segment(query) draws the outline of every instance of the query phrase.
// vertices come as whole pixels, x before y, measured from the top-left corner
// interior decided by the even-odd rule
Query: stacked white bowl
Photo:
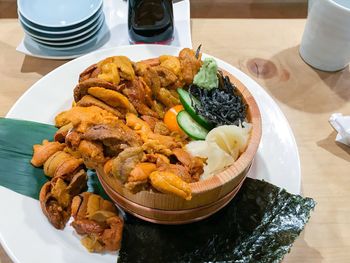
[[[18,0],[18,14],[20,23],[26,35],[34,41],[40,46],[50,49],[57,50],[68,50],[82,48],[93,42],[97,36],[104,23],[104,17],[102,5],[103,0]]]

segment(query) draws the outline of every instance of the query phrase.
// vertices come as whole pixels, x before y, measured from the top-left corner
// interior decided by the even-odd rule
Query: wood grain
[[[307,15],[307,1],[303,0],[299,1],[297,0],[287,1],[275,0],[270,1],[256,0],[251,1],[243,0],[191,0],[191,17],[194,18],[305,18]]]
[[[230,202],[238,192],[242,185],[244,181],[242,179],[240,184],[230,192],[221,198],[207,205],[191,209],[179,210],[171,210],[173,211],[157,209],[142,206],[131,201],[119,194],[107,184],[103,180],[99,174],[100,181],[103,187],[107,194],[122,208],[126,211],[143,220],[150,222],[159,224],[174,225],[189,223],[195,222],[206,218],[218,211]]]
[[[0,18],[16,18],[18,17],[17,12],[17,1],[15,0],[0,0]]]
[[[4,250],[0,244],[0,263],[11,263],[12,261],[7,255],[5,251]]]
[[[327,122],[331,113],[338,112],[350,115],[350,72],[349,68],[336,73],[326,73],[315,70],[306,65],[299,56],[298,49],[305,23],[304,19],[255,20],[251,19],[192,19],[193,46],[203,44],[203,51],[218,57],[239,68],[258,82],[276,101],[286,116],[295,135],[301,160],[303,195],[313,197],[318,203],[310,221],[283,262],[294,263],[339,263],[350,262],[350,178],[349,174],[350,148],[334,142],[336,134]],[[22,36],[22,32],[16,20],[1,20],[0,22],[0,115],[4,116],[11,106],[23,92],[44,75],[64,62],[35,59],[34,60],[14,51]],[[261,72],[270,70],[264,68],[263,60],[270,61],[275,65],[276,71],[271,78],[263,78]],[[255,60],[258,68],[252,73],[248,66],[250,60]],[[0,249],[0,257],[3,262],[9,262],[7,257],[2,255]]]
[[[307,13],[307,0],[190,0],[191,8],[191,17],[194,18],[305,18]],[[16,0],[0,0],[0,18],[17,18],[17,7]]]

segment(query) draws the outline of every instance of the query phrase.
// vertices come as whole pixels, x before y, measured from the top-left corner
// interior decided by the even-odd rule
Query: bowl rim
[[[101,181],[101,176],[100,173],[96,173],[99,179],[103,188],[108,195],[109,196],[108,192],[112,192],[112,194],[118,197],[112,199],[116,204],[129,211],[129,210],[125,208],[123,204],[121,204],[115,199],[120,199],[122,200],[126,203],[128,203],[135,208],[142,210],[154,211],[161,212],[168,215],[177,215],[180,213],[185,214],[183,213],[188,213],[194,211],[203,210],[208,208],[219,203],[222,199],[227,199],[231,197],[233,198],[238,192],[242,186],[244,181],[246,177],[245,177],[239,182],[237,186],[227,193],[220,198],[208,204],[197,206],[194,208],[187,208],[174,210],[170,210],[150,207],[134,202],[133,202],[114,189],[113,188],[113,187],[109,185],[107,181],[103,180],[103,178]]]
[[[178,225],[191,223],[199,221],[209,217],[217,212],[227,205],[238,193],[241,188],[246,177],[244,177],[242,181],[232,190],[222,197],[214,202],[206,205],[194,208],[189,209],[177,210],[165,210],[154,208],[147,207],[139,204],[130,200],[116,191],[106,182],[102,180],[101,184],[107,195],[110,196],[114,203],[120,208],[124,210],[138,218],[145,221],[157,224],[170,225]],[[137,212],[137,210],[150,212],[161,213],[168,216],[188,215],[194,212],[195,213],[202,210],[206,211],[206,210],[211,208],[216,207],[213,210],[203,215],[198,216],[194,215],[193,217],[188,219],[164,220],[154,218],[146,216],[141,212]],[[112,198],[110,192],[119,197],[115,198]],[[101,175],[97,174],[100,180]],[[123,200],[122,205],[120,200]]]

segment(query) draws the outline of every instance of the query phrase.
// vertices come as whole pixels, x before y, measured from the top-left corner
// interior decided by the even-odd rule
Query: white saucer
[[[103,12],[102,5],[100,9],[100,10],[89,19],[84,24],[74,28],[68,29],[62,29],[58,30],[58,29],[53,30],[49,30],[36,27],[35,25],[22,16],[20,12],[18,12],[18,17],[22,25],[24,25],[27,29],[28,30],[33,30],[33,34],[34,32],[36,36],[49,35],[53,37],[51,38],[55,38],[59,37],[64,34],[66,35],[69,34],[77,34],[75,33],[80,32],[83,30],[88,31],[90,25],[94,23],[100,16]]]
[[[78,25],[82,24],[93,16],[100,8],[103,2],[102,0],[33,0],[18,0],[17,2],[18,10],[22,15],[24,17],[31,22],[41,27],[52,28],[61,28],[74,27]]]
[[[91,32],[84,36],[70,41],[64,41],[56,42],[44,41],[39,39],[33,38],[33,40],[43,47],[54,50],[70,50],[79,48],[90,45],[95,41],[99,33],[99,31],[102,27],[104,23],[104,18],[103,15],[98,23]]]
[[[101,47],[109,41],[110,35],[109,31],[105,23],[103,23],[101,29],[99,30],[94,38],[85,43],[83,43],[77,47],[72,49],[71,48],[63,49],[51,48],[47,46],[41,45],[30,38],[30,37],[26,36],[24,40],[23,44],[26,49],[33,54],[38,54],[34,57],[48,58],[59,59],[69,59],[74,58],[93,51]]]

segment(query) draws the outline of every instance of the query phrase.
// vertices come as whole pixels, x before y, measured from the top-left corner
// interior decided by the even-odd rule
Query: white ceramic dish
[[[97,43],[98,33],[91,38],[85,41],[80,42],[76,44],[71,45],[59,46],[52,46],[44,44],[38,42],[37,44],[42,48],[49,49],[55,51],[67,51],[85,49],[86,47],[93,46]]]
[[[87,28],[83,28],[83,29],[74,33],[62,34],[58,35],[46,34],[38,34],[34,31],[23,24],[21,20],[19,20],[20,23],[25,34],[36,39],[42,40],[45,41],[70,41],[88,34],[95,29],[102,19],[104,19],[103,13],[102,13],[98,16],[98,20],[94,24]]]
[[[11,258],[17,263],[45,262],[56,263],[71,263],[82,262],[86,263],[101,262],[116,262],[116,255],[107,254],[103,255],[89,253],[81,246],[78,238],[71,227],[66,227],[64,231],[58,231],[51,226],[41,211],[38,201],[13,192],[0,186],[0,200],[9,200],[5,202],[0,202],[0,211],[7,211],[0,216],[0,241]],[[298,151],[293,134],[285,117],[277,105],[264,89],[242,72],[221,60],[217,59],[219,67],[223,68],[238,78],[250,91],[256,99],[261,111],[263,133],[259,149],[249,174],[250,177],[263,179],[286,189],[291,193],[300,193],[300,165]],[[125,55],[136,61],[165,54],[172,54],[177,55],[180,49],[175,47],[154,45],[137,45],[135,46],[126,46],[97,51],[67,63],[56,69],[42,78],[23,94],[8,113],[7,117],[29,120],[46,123],[52,123],[55,116],[58,112],[70,108],[73,99],[72,92],[80,73],[88,66],[106,57],[114,55]]]
[[[81,44],[85,44],[92,39],[97,36],[98,31],[100,30],[103,25],[104,21],[104,16],[102,15],[98,22],[94,26],[91,31],[84,35],[80,37],[75,38],[71,40],[66,41],[47,41],[39,39],[32,37],[34,41],[35,41],[48,47],[51,47],[55,49],[59,48],[63,46],[65,47],[69,45],[72,48],[76,48],[77,45]]]
[[[29,29],[34,31],[32,32],[39,36],[44,35],[48,35],[52,37],[53,38],[57,38],[64,34],[65,35],[70,34],[74,35],[78,32],[80,32],[84,30],[84,28],[86,32],[88,30],[90,25],[94,23],[100,16],[102,12],[102,5],[101,7],[94,15],[81,25],[73,28],[68,29],[66,28],[61,28],[53,30],[49,30],[45,28],[39,27],[39,26],[32,23],[22,16],[20,12],[18,12],[18,17],[21,23],[22,24],[28,28]]]
[[[103,2],[102,0],[60,0],[18,0],[17,3],[19,12],[28,20],[33,23],[46,27],[54,27],[56,28],[72,26],[82,23],[88,19],[92,16],[98,11],[101,6]]]
[[[108,41],[110,37],[110,33],[105,23],[103,23],[101,29],[97,33],[93,40],[89,42],[85,42],[84,44],[77,48],[63,50],[59,50],[54,48],[50,48],[46,46],[40,44],[36,42],[28,36],[25,36],[25,40],[23,44],[28,51],[29,49],[32,53],[39,54],[46,54],[42,56],[39,55],[35,57],[40,57],[49,58],[46,56],[52,57],[58,59],[67,59],[82,55],[93,51],[102,47]]]
[[[55,51],[63,51],[80,50],[84,50],[88,47],[92,46],[96,46],[98,43],[99,32],[98,32],[95,34],[89,39],[88,39],[84,41],[79,41],[78,43],[70,45],[56,46],[48,45],[40,43],[36,43],[42,48],[43,48]],[[102,27],[103,29],[103,22],[100,26],[99,24],[99,30],[97,31],[101,30]]]
[[[24,24],[23,25],[22,20],[19,20],[20,23],[25,34],[33,38],[45,41],[69,41],[85,35],[94,30],[102,18],[103,14],[102,14],[97,18],[100,20],[90,27],[89,26],[86,30],[85,28],[72,34],[73,33],[56,35],[46,34],[38,34],[33,30],[29,28]]]

